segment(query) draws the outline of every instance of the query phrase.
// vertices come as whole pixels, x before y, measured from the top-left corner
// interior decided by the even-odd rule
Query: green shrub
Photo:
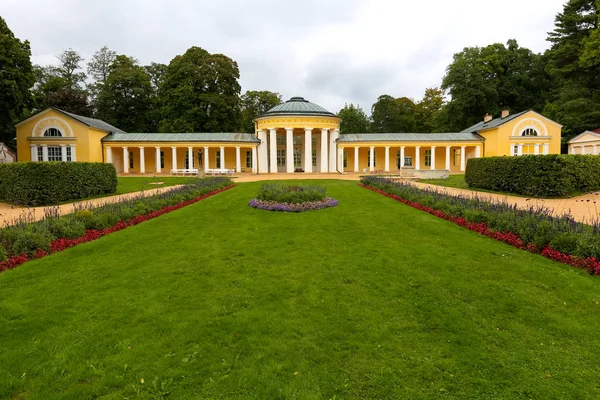
[[[6,228],[0,231],[0,242],[5,248],[9,257],[16,255],[20,255],[24,253],[31,257],[39,249],[49,251],[51,241],[54,239],[49,231],[45,231],[38,225],[33,225],[23,228],[23,226]]]
[[[281,203],[299,203],[323,201],[325,199],[326,189],[325,187],[316,185],[305,186],[293,185],[273,184],[263,184],[260,188],[256,198],[265,201],[271,201]]]
[[[563,197],[585,192],[600,190],[600,175],[596,172],[600,170],[600,157],[591,155],[537,155],[533,156],[511,157],[490,157],[474,159],[470,159],[467,164],[465,179],[469,187],[505,192],[538,197]]]
[[[58,218],[53,218],[46,220],[49,232],[56,238],[67,238],[72,239],[77,238],[84,235],[86,230],[86,225],[81,221],[77,219],[73,218],[63,217]]]
[[[7,260],[7,254],[3,246],[0,243],[0,262],[3,262]]]
[[[54,204],[106,194],[116,193],[117,183],[116,170],[112,164],[104,163],[60,162],[17,162],[19,163],[0,164],[0,201],[15,204],[34,206]]]

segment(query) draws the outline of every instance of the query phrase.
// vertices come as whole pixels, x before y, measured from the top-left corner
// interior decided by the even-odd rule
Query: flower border
[[[558,262],[574,267],[587,270],[591,275],[600,275],[600,260],[592,257],[582,258],[563,253],[548,246],[541,250],[533,243],[525,244],[517,235],[511,232],[500,232],[490,229],[487,224],[483,222],[479,223],[468,222],[465,218],[451,216],[441,211],[423,205],[417,202],[410,201],[376,188],[360,183],[360,186],[409,206],[454,223],[469,230],[505,243],[522,250],[541,255],[546,258]]]
[[[31,258],[25,254],[14,256],[0,263],[0,273],[6,270],[12,269],[28,261],[45,257],[45,256],[62,251],[75,246],[95,240],[107,235],[158,217],[165,214],[182,208],[222,192],[226,191],[235,187],[235,184],[218,190],[214,190],[208,193],[175,205],[166,206],[158,210],[152,211],[146,214],[139,215],[127,221],[120,221],[112,227],[100,230],[91,229],[86,231],[84,235],[76,239],[61,238],[53,240],[50,245],[50,251],[46,251],[39,248]]]
[[[254,198],[248,204],[249,206],[254,208],[268,211],[287,212],[291,212],[296,213],[334,207],[340,204],[336,199],[326,197],[321,201],[315,202],[293,203],[284,203],[271,201],[261,200]]]

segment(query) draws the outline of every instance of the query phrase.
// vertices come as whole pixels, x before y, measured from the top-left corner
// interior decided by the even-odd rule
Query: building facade
[[[568,143],[568,154],[587,154],[596,155],[600,154],[600,128],[592,131],[586,131],[578,135],[571,139]]]
[[[493,156],[517,156],[529,154],[554,154],[560,152],[561,126],[537,113],[529,111],[511,115],[506,111],[497,119],[488,116],[481,122],[461,132],[451,133],[380,133],[340,134],[340,118],[323,108],[300,97],[293,97],[288,101],[273,108],[255,120],[256,134],[240,133],[127,133],[101,120],[84,117],[54,108],[49,108],[17,124],[17,139],[18,159],[24,161],[79,161],[108,162],[114,164],[118,172],[123,174],[168,173],[184,169],[195,169],[206,172],[217,170],[241,173],[367,173],[380,172],[416,174],[426,176],[426,171],[442,171],[457,173],[464,171],[469,158]]]
[[[15,153],[9,148],[4,143],[0,142],[0,164],[11,163],[17,161],[17,158]]]

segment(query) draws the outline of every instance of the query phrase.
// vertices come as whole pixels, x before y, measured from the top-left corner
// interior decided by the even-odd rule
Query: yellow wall
[[[560,154],[561,138],[561,126],[537,113],[530,111],[523,115],[507,123],[496,128],[480,132],[480,135],[486,138],[484,156],[511,156],[511,145],[523,144],[527,146],[531,146],[531,154],[533,154],[533,145],[549,143],[549,154]],[[526,137],[519,136],[527,128],[535,128],[540,136]],[[540,154],[543,154],[543,147],[540,147]],[[523,153],[527,154],[524,149]]]
[[[303,129],[306,127],[310,127],[314,129],[339,129],[341,119],[337,117],[325,117],[317,116],[313,117],[307,116],[280,116],[276,117],[270,117],[258,118],[256,121],[256,130],[266,130],[270,128],[290,128]]]

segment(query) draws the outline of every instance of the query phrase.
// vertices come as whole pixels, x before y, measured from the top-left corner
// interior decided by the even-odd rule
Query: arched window
[[[50,137],[59,137],[63,136],[61,132],[58,129],[54,128],[49,128],[44,132],[43,136]]]
[[[522,132],[521,136],[538,136],[538,131],[532,128],[527,128]]]

